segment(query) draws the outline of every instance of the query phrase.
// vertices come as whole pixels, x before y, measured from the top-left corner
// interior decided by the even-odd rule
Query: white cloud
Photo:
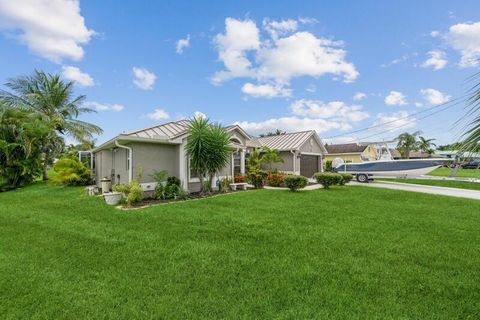
[[[359,74],[354,65],[346,61],[346,52],[341,41],[335,41],[324,38],[318,38],[310,32],[297,31],[298,22],[294,20],[271,21],[266,18],[263,22],[263,26],[268,35],[262,42],[260,38],[260,32],[255,22],[249,19],[239,20],[228,17],[225,21],[225,32],[217,34],[215,41],[219,56],[219,60],[223,62],[225,69],[214,74],[211,79],[212,83],[217,84],[236,78],[250,78],[259,81],[259,85],[274,84],[284,88],[289,85],[291,79],[296,77],[309,76],[317,78],[326,74],[331,74],[337,77],[343,77],[345,82],[353,82]]]
[[[155,109],[154,112],[147,114],[147,118],[154,120],[159,120],[168,119],[169,117],[169,115],[165,110],[161,109]]]
[[[429,57],[421,66],[425,68],[429,67],[433,67],[434,70],[439,70],[445,67],[448,62],[447,58],[446,57],[446,53],[443,51],[437,50],[433,50],[426,53],[430,56]]]
[[[311,84],[309,85],[304,89],[308,92],[312,93],[316,92],[317,89],[315,85]]]
[[[101,103],[93,101],[90,101],[85,103],[85,107],[87,107],[95,110],[100,112],[105,111],[111,111],[118,112],[123,110],[124,108],[124,106],[119,104],[113,104]]]
[[[429,88],[427,89],[423,89],[419,91],[422,95],[425,101],[432,105],[437,105],[445,103],[449,101],[451,97],[452,96],[443,93],[435,89]]]
[[[176,51],[178,54],[182,54],[185,48],[188,48],[190,45],[190,35],[188,34],[186,38],[179,39],[176,43]]]
[[[326,103],[316,100],[311,100],[302,99],[292,102],[290,108],[295,116],[305,116],[311,118],[328,118],[333,120],[347,123],[352,122],[356,122],[364,120],[369,117],[368,113],[361,111],[363,107],[358,105],[347,106],[343,101],[333,101]]]
[[[406,98],[401,92],[397,91],[390,91],[389,95],[386,96],[384,100],[387,105],[398,105],[398,106],[407,104]]]
[[[406,111],[398,111],[390,114],[386,113],[380,113],[377,115],[377,119],[374,123],[375,126],[380,126],[375,130],[394,132],[411,128],[415,127],[418,121],[413,117],[409,117],[409,113]]]
[[[438,37],[440,34],[440,32],[436,30],[430,32],[430,36],[436,38],[434,37]]]
[[[79,85],[87,87],[92,86],[95,84],[93,78],[87,73],[82,72],[78,67],[68,66],[63,66],[62,69],[62,73],[63,77],[69,80],[75,81]]]
[[[415,106],[418,107],[423,107],[423,103],[419,102],[415,102]]]
[[[194,114],[194,118],[205,118],[203,119],[207,118],[206,114],[202,112],[198,111],[195,111]]]
[[[300,117],[291,116],[291,117],[272,118],[264,121],[256,122],[243,121],[234,123],[237,124],[253,135],[257,135],[271,130],[280,129],[289,132],[312,130],[319,132],[324,132],[333,129],[349,130],[351,126],[323,119],[300,118]]]
[[[362,92],[358,92],[353,96],[353,100],[356,101],[360,101],[366,98],[368,96],[364,93]]]
[[[133,68],[133,77],[134,75],[133,83],[139,88],[143,90],[152,90],[157,77],[154,73],[144,68],[134,67]]]
[[[461,23],[453,25],[449,28],[449,30],[444,37],[446,43],[461,54],[461,58],[459,64],[462,67],[471,67],[480,65],[479,58],[480,60],[480,21],[475,23]]]
[[[281,87],[283,86],[266,84],[264,85],[255,85],[251,83],[245,83],[242,88],[242,92],[253,97],[263,97],[267,98],[282,97],[290,97],[292,89]]]
[[[84,54],[84,50],[82,46],[88,44],[92,36],[95,32],[87,28],[83,17],[80,12],[80,5],[78,0],[57,0],[53,1],[41,0],[0,0],[0,29],[8,31],[13,31],[13,37],[17,39],[28,47],[35,54],[57,63],[61,62],[64,59],[79,60],[83,58]]]
[[[265,18],[262,23],[264,29],[270,34],[273,39],[277,39],[280,35],[281,36],[288,34],[297,30],[298,26],[298,22],[295,20],[291,19],[278,21],[272,20]]]

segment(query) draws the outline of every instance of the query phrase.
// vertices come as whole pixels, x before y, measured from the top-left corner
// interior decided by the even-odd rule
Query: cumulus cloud
[[[353,96],[353,100],[356,101],[360,101],[366,98],[368,96],[364,93],[362,92],[358,92]]]
[[[96,83],[94,83],[94,79],[87,73],[81,71],[78,67],[68,66],[63,66],[62,69],[62,76],[66,79],[70,80],[75,81],[78,85],[86,87],[92,86]]]
[[[93,101],[89,101],[84,104],[86,108],[87,107],[93,109],[100,112],[105,111],[111,111],[118,112],[123,110],[124,108],[124,106],[119,104],[113,104],[101,103]]]
[[[415,127],[417,125],[417,121],[415,117],[410,117],[408,111],[399,111],[392,113],[380,113],[377,115],[377,119],[374,123],[375,126],[379,126],[379,130],[384,131],[395,132],[406,129]]]
[[[244,121],[234,123],[244,128],[248,132],[254,135],[258,135],[267,131],[272,131],[279,128],[288,132],[314,130],[318,132],[323,132],[334,129],[348,130],[350,127],[343,124],[322,119],[300,118],[301,117],[289,116],[291,117],[272,118],[264,121],[254,122]]]
[[[88,44],[95,32],[87,28],[83,17],[80,12],[80,5],[78,0],[57,0],[53,1],[39,0],[0,0],[0,28],[8,32],[13,32],[13,37],[25,45],[35,54],[57,63],[61,62],[64,59],[79,60],[83,58],[84,54],[83,46]],[[8,34],[12,37],[12,33]]]
[[[211,78],[212,83],[217,84],[236,78],[249,78],[257,80],[261,85],[274,83],[283,87],[288,87],[292,78],[307,76],[317,78],[330,73],[337,78],[342,77],[345,82],[353,82],[358,76],[358,72],[353,64],[346,61],[346,53],[343,42],[317,37],[313,33],[297,30],[299,23],[295,20],[272,21],[266,18],[263,22],[263,27],[268,36],[261,40],[260,31],[255,22],[249,19],[239,20],[228,17],[225,21],[225,32],[217,34],[214,41],[218,52],[219,59],[224,65],[225,69],[217,72]]]
[[[179,39],[176,43],[176,51],[178,54],[182,54],[185,48],[188,48],[190,45],[190,35],[188,34],[186,38]]]
[[[431,67],[435,70],[439,70],[444,68],[448,62],[447,58],[446,57],[446,53],[443,51],[437,50],[433,50],[426,53],[429,57],[421,66],[425,68]]]
[[[368,118],[369,114],[361,110],[364,108],[359,105],[354,105],[350,106],[341,101],[332,101],[327,103],[317,100],[300,99],[300,100],[295,101],[289,106],[293,114],[313,118],[329,118],[335,121],[340,121],[345,123],[362,121]]]
[[[169,117],[169,115],[165,110],[161,109],[156,109],[151,113],[146,114],[147,118],[154,120],[159,120],[168,119]]]
[[[453,25],[449,28],[449,31],[445,34],[444,38],[447,44],[460,53],[461,57],[459,64],[462,67],[472,67],[480,65],[479,58],[480,60],[480,22],[476,22],[474,23],[461,23]]]
[[[285,88],[279,85],[273,85],[267,84],[261,85],[257,85],[250,83],[245,83],[242,88],[242,92],[253,97],[263,97],[267,98],[282,97],[290,97],[292,89]]]
[[[390,91],[389,95],[388,95],[385,97],[384,102],[388,105],[396,105],[398,106],[407,104],[406,98],[401,92],[397,91]]]
[[[134,67],[133,68],[133,83],[139,88],[143,90],[152,90],[157,77],[154,73],[144,68]]]
[[[194,113],[194,117],[197,118],[205,118],[203,119],[207,118],[206,114],[200,111],[195,111]]]
[[[420,92],[426,102],[432,105],[437,105],[445,103],[449,101],[450,101],[451,96],[441,92],[441,91],[435,89],[429,88],[428,89],[424,89],[420,90]]]

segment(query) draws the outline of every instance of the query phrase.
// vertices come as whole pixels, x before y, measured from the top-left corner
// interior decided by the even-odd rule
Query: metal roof
[[[278,150],[298,150],[312,135],[316,134],[315,131],[305,131],[301,132],[289,133],[273,136],[269,136],[257,138],[258,143],[262,146]]]
[[[188,120],[180,120],[178,121],[170,122],[143,129],[125,134],[125,135],[144,138],[150,138],[152,139],[166,137],[172,139],[181,135],[187,132],[188,128]]]

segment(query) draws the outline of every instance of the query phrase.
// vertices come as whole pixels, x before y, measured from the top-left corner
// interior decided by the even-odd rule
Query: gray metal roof
[[[144,138],[151,138],[153,139],[162,137],[166,137],[172,139],[181,135],[187,132],[188,128],[188,120],[178,120],[180,121],[175,121],[162,124],[147,128],[125,134],[125,135]]]
[[[267,147],[272,149],[283,150],[298,150],[311,136],[315,134],[315,131],[304,131],[302,132],[288,133],[280,135],[263,137],[257,138],[258,143],[262,146]]]

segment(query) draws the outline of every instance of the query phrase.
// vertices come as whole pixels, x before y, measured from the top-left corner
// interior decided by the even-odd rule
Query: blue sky
[[[465,79],[477,71],[480,54],[480,1],[334,1],[229,1],[92,1],[0,0],[0,79],[29,74],[35,69],[61,74],[76,82],[76,93],[87,95],[87,105],[100,111],[81,118],[101,126],[105,132],[97,141],[102,142],[119,133],[203,113],[213,120],[228,124],[237,122],[253,135],[278,128],[288,131],[316,129],[322,138],[337,136],[334,141],[370,140],[389,139],[404,131],[422,130],[425,136],[436,138],[439,143],[453,142],[458,136],[459,128],[453,125],[463,112],[461,104],[423,119],[432,106],[450,101],[464,94],[468,87]],[[350,132],[373,125],[378,126],[368,131]]]

